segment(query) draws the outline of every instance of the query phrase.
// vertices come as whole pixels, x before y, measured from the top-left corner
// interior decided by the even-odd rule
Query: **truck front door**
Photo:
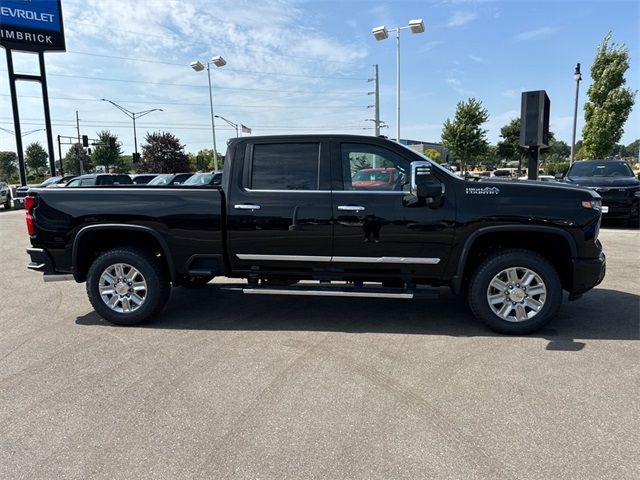
[[[439,278],[452,245],[455,214],[455,199],[451,190],[437,209],[413,203],[409,194],[411,157],[399,146],[395,150],[374,143],[336,142],[332,146],[334,238],[333,244],[332,267],[355,273],[375,272],[394,276]],[[376,175],[391,170],[393,182],[376,182]]]

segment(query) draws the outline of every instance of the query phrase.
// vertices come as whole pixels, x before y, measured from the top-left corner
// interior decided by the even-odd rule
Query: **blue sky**
[[[640,17],[638,2],[532,1],[500,1],[372,2],[368,1],[120,0],[62,0],[68,52],[46,54],[54,135],[75,135],[75,109],[79,110],[81,133],[92,136],[103,127],[117,133],[127,154],[133,151],[133,137],[129,119],[100,98],[110,98],[133,111],[163,108],[139,121],[138,138],[147,130],[166,130],[175,133],[192,153],[211,146],[211,138],[206,72],[192,72],[188,63],[221,54],[229,63],[212,72],[215,113],[253,128],[254,134],[321,132],[370,133],[372,109],[368,109],[372,63],[380,66],[381,116],[391,127],[382,133],[395,135],[395,40],[376,42],[370,32],[375,25],[399,26],[414,18],[424,18],[427,32],[417,35],[402,33],[402,137],[438,142],[443,121],[454,114],[456,102],[473,96],[481,100],[490,113],[489,140],[497,142],[500,127],[519,114],[520,91],[546,89],[551,100],[551,127],[558,138],[570,142],[575,86],[572,73],[576,62],[582,62],[584,80],[581,85],[578,136],[582,125],[582,108],[590,81],[589,70],[596,48],[607,31],[612,30],[615,41],[629,46],[632,64],[626,75],[628,86],[639,91]],[[44,127],[38,86],[22,82],[18,88],[23,131]],[[0,127],[13,129],[5,60],[0,61]],[[625,127],[622,143],[628,144],[640,135],[640,108],[636,107]],[[16,54],[15,65],[20,72],[34,72],[38,65],[32,55]],[[222,122],[217,122],[218,149],[223,150],[224,142],[236,132]],[[15,149],[13,136],[0,130],[0,150]],[[38,140],[45,144],[43,131],[25,137],[25,142]]]

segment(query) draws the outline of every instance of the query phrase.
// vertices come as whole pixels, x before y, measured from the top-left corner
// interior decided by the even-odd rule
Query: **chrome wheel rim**
[[[545,303],[547,295],[547,288],[541,277],[534,271],[525,267],[511,267],[501,271],[495,275],[489,284],[486,295],[488,303],[493,313],[502,319],[511,322],[522,322],[534,318],[542,309]]]
[[[147,282],[141,272],[131,265],[124,263],[116,263],[106,268],[101,275],[99,281],[99,292],[102,300],[110,309],[119,313],[130,313],[136,311],[143,305],[147,295]]]

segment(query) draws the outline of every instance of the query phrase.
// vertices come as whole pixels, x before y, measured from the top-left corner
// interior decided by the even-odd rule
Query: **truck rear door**
[[[328,267],[331,259],[332,233],[331,217],[332,213],[330,183],[330,157],[327,143],[312,139],[306,140],[298,138],[288,140],[260,139],[238,146],[235,156],[228,191],[228,246],[231,268],[235,270],[269,271],[322,269]]]

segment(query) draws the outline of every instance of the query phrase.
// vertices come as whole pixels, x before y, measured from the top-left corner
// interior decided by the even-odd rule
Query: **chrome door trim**
[[[331,261],[341,263],[352,263],[395,264],[423,264],[434,265],[440,262],[440,258],[424,257],[370,257],[348,256],[333,256]]]
[[[272,261],[291,261],[314,262],[362,263],[381,264],[420,264],[435,265],[440,262],[440,258],[426,257],[379,257],[323,256],[291,255],[248,254],[236,254],[239,260]]]
[[[258,254],[235,254],[241,260],[273,261],[292,261],[315,262],[331,262],[331,256],[318,256],[296,255],[280,255]]]

